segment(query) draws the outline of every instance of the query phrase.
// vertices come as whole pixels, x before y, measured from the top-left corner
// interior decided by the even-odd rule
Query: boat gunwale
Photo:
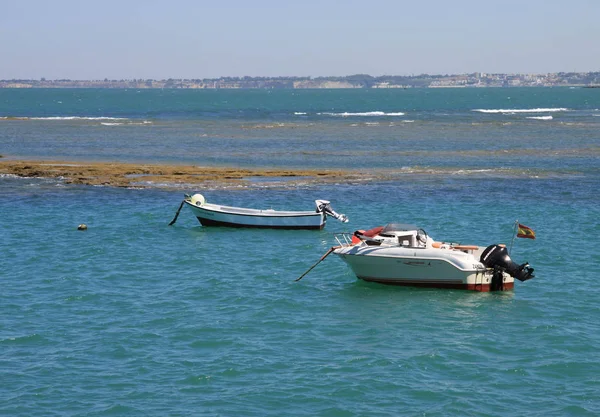
[[[223,206],[214,204],[206,203],[201,206],[197,206],[188,201],[184,201],[189,205],[195,209],[213,213],[218,213],[236,216],[259,217],[263,217],[267,218],[274,217],[287,217],[291,218],[304,217],[323,217],[325,213],[314,211],[289,211],[267,210],[256,209],[228,206]],[[226,209],[241,210],[247,211],[246,213],[228,210]]]
[[[381,258],[385,258],[394,259],[402,261],[414,261],[415,257],[401,256],[384,255],[362,254],[339,253],[337,249],[333,252],[339,256],[354,256],[358,257]],[[452,265],[461,271],[466,272],[475,272],[479,273],[481,272],[486,273],[494,270],[491,268],[470,268],[466,269],[462,268],[458,265],[446,258],[418,258],[421,259],[425,259],[429,261],[442,261]],[[427,248],[409,248],[412,249],[429,249]],[[374,247],[374,250],[382,248]]]

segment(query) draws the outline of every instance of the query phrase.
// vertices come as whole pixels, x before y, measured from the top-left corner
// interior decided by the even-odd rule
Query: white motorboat
[[[357,231],[353,234],[343,233],[335,235],[339,245],[330,249],[348,264],[358,279],[385,284],[428,287],[464,289],[479,291],[495,291],[510,290],[514,288],[514,279],[525,281],[534,277],[533,270],[528,263],[517,265],[510,259],[505,245],[491,245],[486,247],[434,241],[423,229],[410,225],[392,223],[366,231]]]
[[[257,209],[225,206],[206,202],[203,194],[195,194],[191,196],[186,196],[183,202],[189,207],[203,226],[215,226],[261,228],[294,229],[322,229],[325,225],[327,216],[333,217],[343,222],[348,222],[347,217],[343,214],[339,214],[332,209],[329,200],[315,200],[316,209],[312,211],[279,211],[271,209],[261,210]]]

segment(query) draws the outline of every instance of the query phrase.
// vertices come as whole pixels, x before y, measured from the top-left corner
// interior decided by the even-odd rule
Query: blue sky
[[[0,79],[51,79],[212,78],[222,76],[339,76],[360,73],[375,75],[445,74],[475,72],[536,73],[567,71],[600,71],[600,0],[506,0],[502,1],[438,0],[405,1],[401,0],[343,1],[228,0],[210,1],[174,0],[168,1],[142,0],[59,0],[55,1],[1,0],[0,5]]]

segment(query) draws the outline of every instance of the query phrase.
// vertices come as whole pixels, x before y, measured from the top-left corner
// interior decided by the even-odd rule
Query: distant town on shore
[[[544,74],[503,74],[477,73],[454,75],[431,75],[425,74],[406,76],[372,76],[364,74],[345,76],[313,77],[229,77],[198,79],[173,79],[159,80],[149,79],[91,80],[49,79],[32,80],[22,79],[0,80],[0,88],[124,88],[147,89],[299,89],[370,88],[438,88],[479,87],[551,87],[555,86],[600,87],[600,72],[561,72]]]

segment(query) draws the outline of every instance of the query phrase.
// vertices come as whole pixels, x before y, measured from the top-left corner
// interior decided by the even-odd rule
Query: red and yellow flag
[[[517,233],[517,237],[522,238],[536,239],[535,238],[535,232],[530,228],[526,226],[519,223]]]

